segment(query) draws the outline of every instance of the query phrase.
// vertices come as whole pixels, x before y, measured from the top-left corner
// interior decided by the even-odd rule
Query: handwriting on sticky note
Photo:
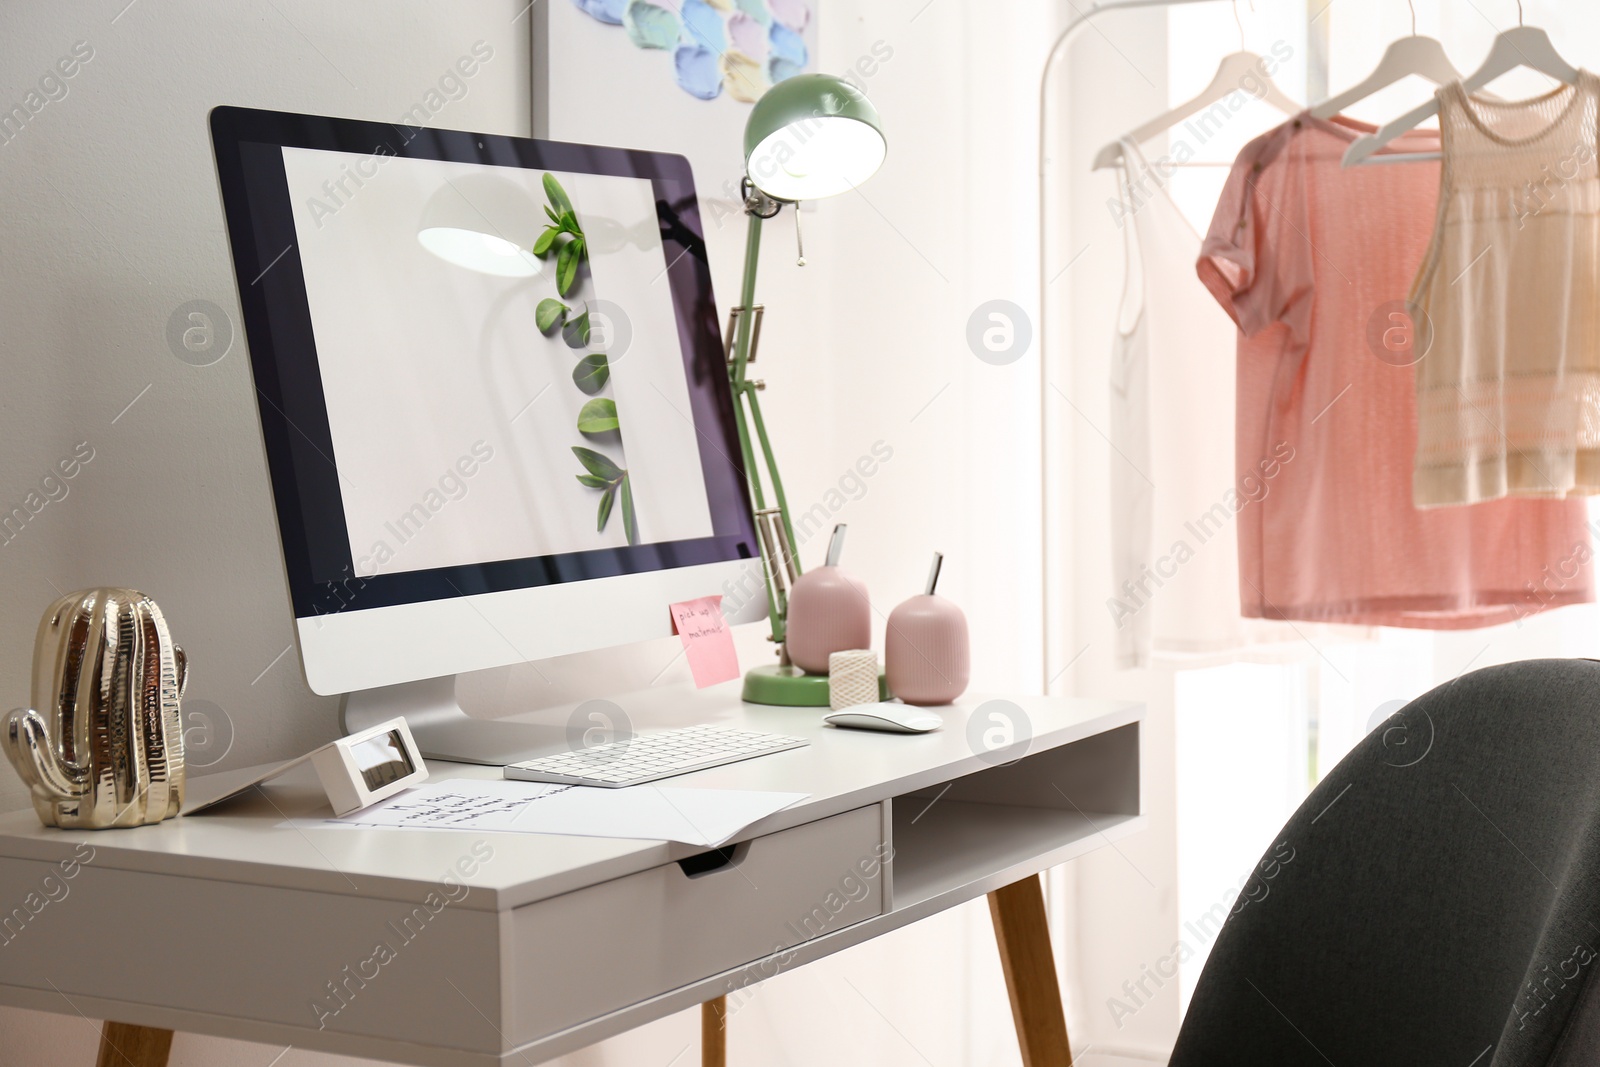
[[[670,605],[674,628],[685,649],[696,686],[702,688],[737,678],[740,672],[731,632],[728,629],[720,607],[721,595],[713,595]]]

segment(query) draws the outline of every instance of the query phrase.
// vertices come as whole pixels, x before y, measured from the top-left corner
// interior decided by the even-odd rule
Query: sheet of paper
[[[696,687],[703,688],[739,677],[739,667],[733,639],[720,608],[721,595],[713,595],[670,605],[673,624],[685,649]]]
[[[552,785],[506,780],[448,780],[419,786],[371,808],[340,817],[321,820],[290,820],[285,827],[329,829],[388,828],[415,830],[472,830],[673,841],[709,848],[719,846],[755,822],[808,797],[802,793],[677,788],[643,785],[620,789]]]
[[[667,840],[708,847],[720,846],[753,823],[808,797],[805,793],[673,788],[646,784],[620,789],[577,787],[524,808],[514,820],[514,829],[530,832],[587,836]]]
[[[501,780],[475,780],[459,779],[427,784],[405,791],[386,801],[332,821],[370,826],[453,829],[514,830],[517,817],[538,802],[543,802],[573,787]]]

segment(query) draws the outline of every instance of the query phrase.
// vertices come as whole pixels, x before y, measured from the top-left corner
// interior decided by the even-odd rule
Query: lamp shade
[[[744,144],[747,176],[758,189],[775,200],[790,201],[826,197],[847,191],[871,177],[881,165],[887,152],[878,112],[862,92],[844,79],[823,73],[793,76],[773,86],[755,103],[746,125]]]
[[[543,272],[545,266],[530,250],[545,222],[539,203],[519,185],[497,176],[470,174],[455,177],[432,194],[419,221],[418,239],[424,248],[450,263],[484,273],[509,277],[533,277]]]

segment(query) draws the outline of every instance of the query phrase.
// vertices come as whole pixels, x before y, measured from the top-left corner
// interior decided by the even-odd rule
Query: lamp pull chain
[[[795,231],[797,246],[797,265],[803,267],[807,263],[804,252],[801,224],[801,203],[795,202],[794,207]]]

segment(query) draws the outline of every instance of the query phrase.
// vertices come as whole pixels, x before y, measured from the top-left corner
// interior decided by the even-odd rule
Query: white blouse
[[[1509,496],[1553,497],[1600,492],[1600,172],[1597,168],[1597,117],[1600,113],[1600,78],[1581,70],[1576,82],[1530,100],[1509,102],[1467,94],[1459,82],[1439,89],[1443,166],[1435,233],[1410,295],[1419,341],[1429,346],[1416,368],[1419,433],[1412,486],[1418,507],[1469,503]]]

